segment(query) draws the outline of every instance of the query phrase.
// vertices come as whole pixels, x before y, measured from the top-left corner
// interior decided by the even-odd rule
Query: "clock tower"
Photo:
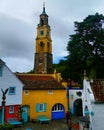
[[[53,65],[52,60],[53,62],[52,53],[52,46],[51,33],[50,35],[51,30],[49,25],[48,22],[48,16],[45,11],[45,5],[43,5],[43,11],[40,15],[40,18],[39,23],[37,27],[36,45],[35,61],[34,66],[34,70],[36,74],[48,74],[52,73],[52,63]]]

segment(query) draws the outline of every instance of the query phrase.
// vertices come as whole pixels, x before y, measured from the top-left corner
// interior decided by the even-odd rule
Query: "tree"
[[[53,64],[53,68],[57,70],[57,73],[61,73],[61,75],[64,80],[68,80],[69,76],[68,75],[69,70],[68,72],[69,67],[68,69],[67,65],[67,61],[65,60],[59,60],[61,61],[57,64]]]
[[[76,77],[77,76],[73,74],[76,74],[76,72],[79,78],[80,81],[83,74],[85,68],[87,72],[90,77],[95,78],[104,78],[104,73],[101,72],[104,72],[104,66],[103,68],[104,62],[104,16],[101,14],[96,13],[95,15],[90,15],[87,17],[81,22],[76,22],[74,23],[75,27],[75,34],[71,35],[67,46],[67,50],[69,53],[68,57],[67,55],[68,64],[70,68],[71,72],[70,75],[74,75],[75,76],[71,76],[72,79],[75,79]]]

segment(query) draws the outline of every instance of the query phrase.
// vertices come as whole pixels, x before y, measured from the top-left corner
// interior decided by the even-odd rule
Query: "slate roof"
[[[96,102],[100,102],[98,103],[103,102],[104,102],[104,79],[95,79],[97,80],[93,80],[93,82],[91,84],[92,91],[93,91]]]
[[[59,89],[57,90],[62,89],[66,89],[61,83],[54,79],[54,77],[50,76],[41,75],[29,74],[17,74],[17,77],[21,80],[24,85],[23,89],[28,90],[50,90],[48,89],[56,90]]]
[[[0,65],[4,65],[5,63],[1,58],[0,61]]]

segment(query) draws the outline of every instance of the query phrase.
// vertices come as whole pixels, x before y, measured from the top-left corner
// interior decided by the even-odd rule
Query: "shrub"
[[[5,125],[0,125],[0,130],[12,130],[13,126],[10,124],[3,124]]]

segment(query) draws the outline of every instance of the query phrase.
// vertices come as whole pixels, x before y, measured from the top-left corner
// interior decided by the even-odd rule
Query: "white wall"
[[[4,64],[3,68],[3,72],[1,77],[0,75],[0,105],[1,107],[2,95],[1,87],[4,91],[5,90],[10,87],[16,87],[16,91],[15,95],[9,95],[7,92],[6,97],[6,105],[11,105],[22,104],[22,89],[23,85],[20,80],[16,77],[8,67]]]
[[[74,102],[78,99],[82,99],[82,96],[78,96],[77,93],[78,92],[82,92],[82,90],[80,89],[70,89],[69,92],[69,107],[71,111],[72,114],[74,114],[74,110],[73,105],[74,107]]]
[[[90,129],[92,129],[93,123],[93,117],[92,112],[93,114],[92,104],[92,100],[94,103],[94,97],[93,93],[91,89],[90,82],[89,80],[85,78],[83,81],[83,93],[82,97],[83,101],[83,116],[87,115],[86,114],[85,106],[86,108],[86,105],[88,109],[87,114],[89,116],[90,124]]]

